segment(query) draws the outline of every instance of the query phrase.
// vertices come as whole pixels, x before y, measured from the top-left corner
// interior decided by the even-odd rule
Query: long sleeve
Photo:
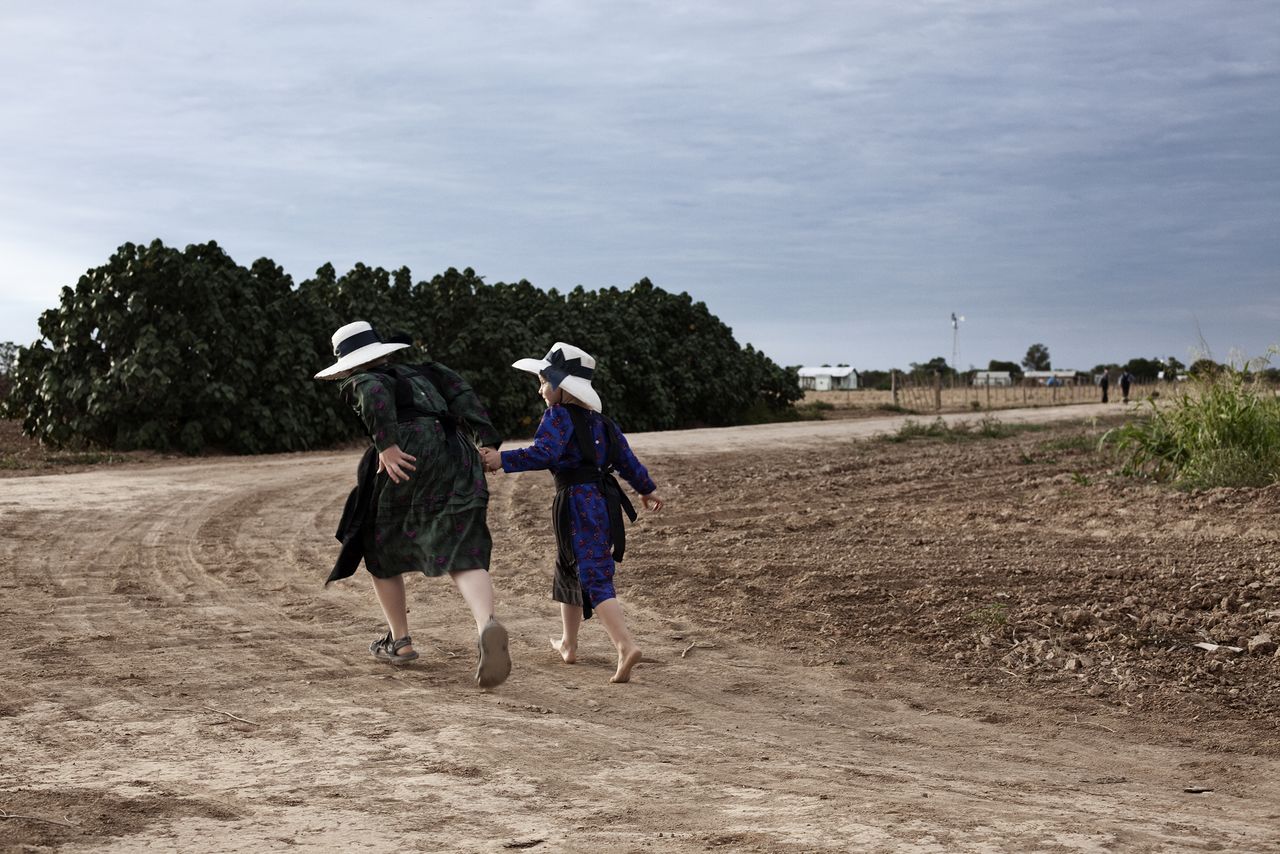
[[[354,375],[343,382],[342,391],[363,423],[379,452],[400,443],[394,394],[389,391],[379,377],[371,373],[363,372]]]
[[[438,390],[448,406],[449,412],[462,423],[478,445],[496,448],[501,445],[501,437],[490,421],[489,413],[470,385],[458,374],[438,362],[434,364],[441,381]]]
[[[628,442],[620,429],[614,429],[613,434],[617,442],[617,454],[616,469],[634,490],[642,496],[654,492],[657,488],[650,476],[645,466],[641,464],[630,447]]]
[[[552,406],[545,411],[531,445],[524,448],[501,452],[502,465],[505,472],[510,473],[551,468],[560,460],[573,433],[573,425],[567,412],[560,406]]]

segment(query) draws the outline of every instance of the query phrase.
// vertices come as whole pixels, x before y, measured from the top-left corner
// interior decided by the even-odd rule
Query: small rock
[[[1064,669],[1070,671],[1077,671],[1082,668],[1082,664],[1079,658],[1073,656],[1073,657],[1068,658],[1064,665]]]
[[[1266,633],[1262,633],[1252,637],[1247,644],[1247,649],[1250,654],[1257,654],[1264,655],[1274,653],[1277,649],[1277,645],[1273,640],[1270,634]]]

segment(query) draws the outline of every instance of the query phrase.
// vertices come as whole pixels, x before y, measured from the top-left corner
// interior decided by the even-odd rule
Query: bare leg
[[[506,629],[494,618],[492,581],[487,570],[478,568],[451,572],[451,577],[471,611],[476,624],[478,637],[477,648],[479,656],[475,678],[477,684],[483,688],[493,688],[505,681],[511,670],[511,662],[508,645],[509,637]]]
[[[641,660],[641,650],[627,628],[620,603],[615,597],[595,605],[595,614],[601,619],[606,631],[618,652],[618,663],[617,670],[610,682],[623,683],[629,681],[632,668]]]
[[[391,632],[392,639],[397,640],[409,635],[408,618],[406,603],[405,584],[403,575],[397,575],[391,578],[372,577],[376,594]],[[412,645],[401,649],[401,655],[413,651]]]
[[[560,602],[562,621],[562,635],[560,639],[550,638],[551,645],[561,656],[565,663],[572,664],[576,662],[576,651],[578,643],[578,633],[582,620],[583,612],[581,607]]]
[[[479,568],[467,570],[458,570],[450,573],[451,578],[473,615],[478,633],[483,629],[485,625],[494,615],[492,583],[488,571]]]

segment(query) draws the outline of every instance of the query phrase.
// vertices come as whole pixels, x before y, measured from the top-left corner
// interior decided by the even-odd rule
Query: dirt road
[[[581,663],[563,666],[546,643],[557,622],[549,586],[549,477],[495,477],[491,513],[500,614],[511,630],[515,669],[510,682],[490,693],[472,688],[473,634],[460,600],[445,581],[416,578],[411,585],[413,632],[424,657],[401,671],[372,662],[364,648],[381,629],[371,588],[362,577],[325,589],[319,586],[335,554],[331,531],[354,473],[354,452],[101,469],[72,475],[0,480],[0,811],[0,840],[8,850],[119,851],[328,851],[355,850],[619,852],[1068,851],[1280,851],[1280,762],[1268,755],[1214,751],[1162,739],[1110,706],[1047,716],[1043,699],[995,694],[883,649],[847,647],[834,659],[761,624],[718,610],[714,595],[665,602],[644,567],[682,554],[672,572],[715,574],[732,556],[704,546],[685,526],[642,518],[620,575],[620,594],[646,653],[631,685],[610,685],[612,662],[598,626],[585,627]],[[732,519],[735,509],[682,486],[686,454],[714,454],[723,471],[748,452],[757,463],[778,449],[812,448],[896,428],[897,418],[635,436],[634,443],[672,499],[668,518]],[[1089,416],[1092,407],[1000,413],[1005,421]],[[765,470],[760,490],[785,490],[785,473]],[[752,535],[769,541],[768,517]]]

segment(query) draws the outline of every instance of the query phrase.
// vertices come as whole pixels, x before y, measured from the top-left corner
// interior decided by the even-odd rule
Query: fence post
[[[942,374],[940,370],[935,373],[935,410],[940,412],[942,405]]]
[[[896,375],[896,369],[891,369],[891,386],[892,402],[895,407],[897,407],[899,403],[899,394]]]

